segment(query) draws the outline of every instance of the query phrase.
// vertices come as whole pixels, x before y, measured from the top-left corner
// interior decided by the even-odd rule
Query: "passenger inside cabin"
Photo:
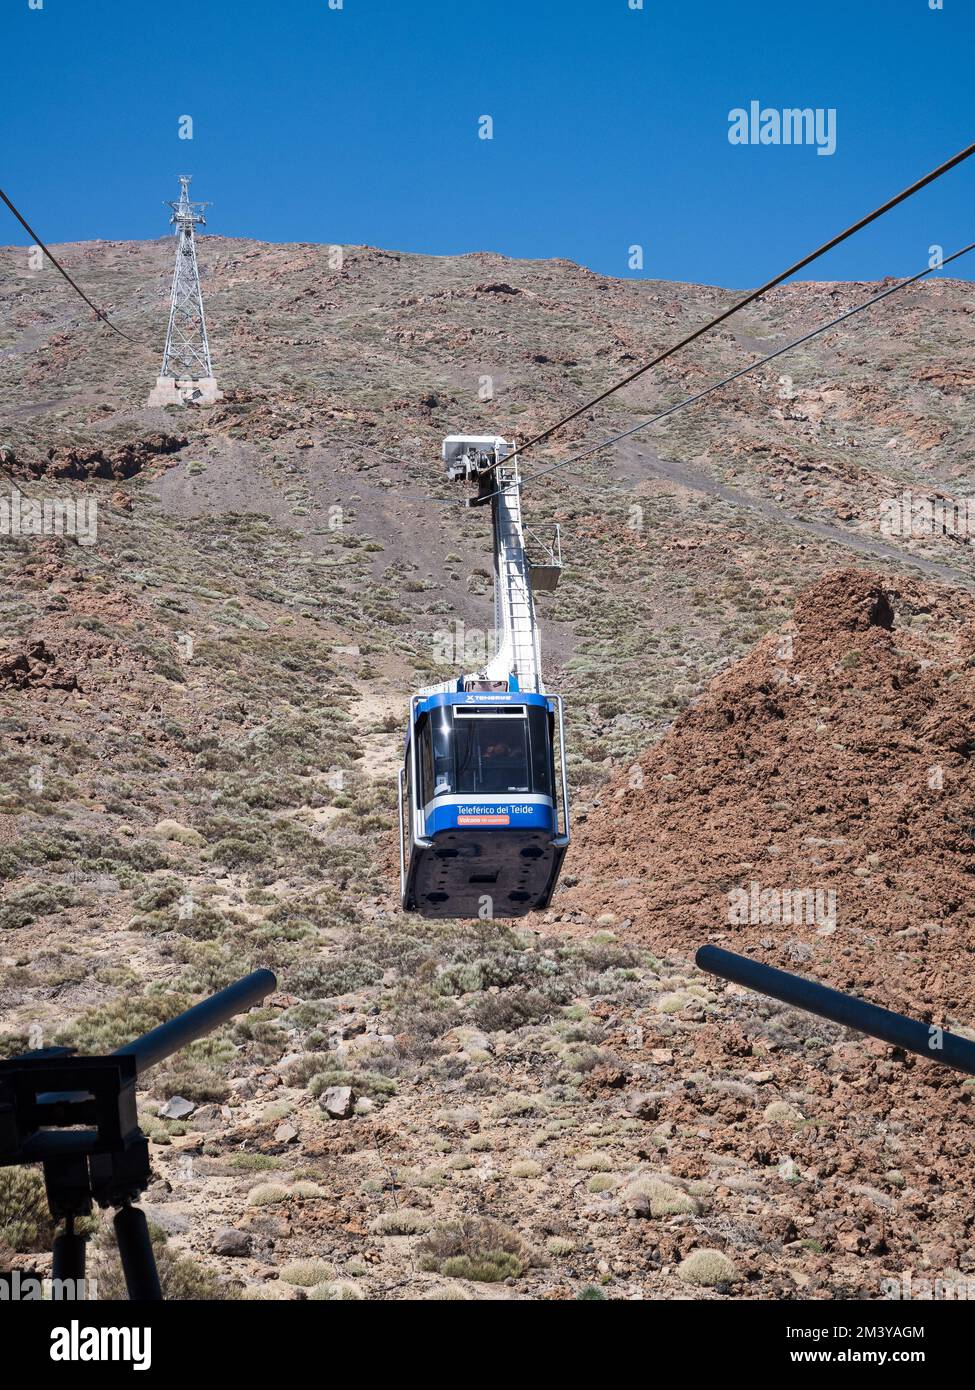
[[[520,790],[524,780],[524,756],[509,743],[501,739],[497,739],[482,750],[481,785],[485,792],[503,793],[513,790]]]

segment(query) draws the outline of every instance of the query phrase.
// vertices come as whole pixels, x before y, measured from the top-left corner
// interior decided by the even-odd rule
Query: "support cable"
[[[805,344],[887,298],[914,284],[954,261],[975,250],[975,241],[940,262],[884,290],[835,318],[732,374],[677,402],[650,418],[614,435],[581,453],[535,472],[520,481],[518,485],[523,488],[544,476],[582,462],[619,442],[698,402],[724,387]]]
[[[944,175],[975,153],[975,142],[967,147],[829,240],[812,252],[744,297],[666,350],[517,448],[507,457],[512,458],[528,450],[608,398],[760,298],[792,276]]]
[[[95,316],[115,332],[127,340],[140,346],[146,346],[114,324],[103,311],[99,310],[74,280],[21,214],[4,192],[0,188],[0,198],[67,282],[93,311]]]

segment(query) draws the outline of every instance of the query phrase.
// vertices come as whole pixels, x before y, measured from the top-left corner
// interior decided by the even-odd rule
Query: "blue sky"
[[[210,231],[269,240],[358,243],[443,255],[485,249],[519,257],[568,257],[602,273],[749,286],[762,281],[974,138],[975,1],[845,0],[642,0],[515,0],[344,0],[337,10],[326,0],[42,0],[3,1],[0,28],[5,78],[0,119],[0,184],[48,241],[158,237],[168,230],[162,200],[177,196],[176,174],[192,173],[194,196],[212,200]],[[975,158],[805,273],[808,278],[870,279],[922,269],[932,243],[951,251],[975,235]],[[765,108],[808,107],[836,110],[836,152],[822,157],[812,145],[731,145],[728,112],[756,100]],[[29,240],[0,206],[0,245]],[[479,117],[493,117],[494,139],[478,139]],[[193,140],[177,136],[183,115],[193,118]],[[627,265],[633,245],[643,247],[643,270]],[[966,261],[954,273],[975,275]]]

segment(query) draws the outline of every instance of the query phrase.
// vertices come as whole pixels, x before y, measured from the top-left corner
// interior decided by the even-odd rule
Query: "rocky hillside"
[[[208,410],[147,410],[164,331],[173,243],[87,243],[55,251],[136,345],[92,322],[51,268],[31,272],[24,250],[0,251],[0,495],[97,504],[97,532],[65,537],[1,536],[0,1033],[6,1051],[54,1039],[101,1051],[260,963],[278,971],[278,995],[152,1076],[141,1103],[158,1177],[147,1196],[171,1290],[186,1296],[377,1298],[875,1297],[891,1272],[975,1271],[963,1128],[972,1091],[963,1080],[706,980],[689,965],[695,944],[721,939],[939,1021],[970,1028],[971,859],[972,543],[956,534],[896,535],[883,521],[894,498],[970,496],[974,448],[966,409],[975,363],[970,286],[929,281],[578,469],[525,488],[531,526],[562,525],[566,570],[557,594],[540,598],[549,686],[566,694],[577,836],[553,910],[538,922],[428,924],[399,913],[394,876],[395,772],[410,689],[443,675],[444,629],[466,658],[489,627],[489,534],[440,478],[439,440],[450,431],[533,433],[728,301],[728,290],[603,279],[567,262],[512,262],[491,254],[434,259],[364,248],[270,245],[208,237],[199,246],[221,404]],[[870,285],[790,285],[575,425],[537,457],[541,465],[619,429],[869,296]],[[36,1183],[0,1177],[0,1264],[34,1265],[48,1235]],[[729,921],[730,892],[829,890],[809,923]],[[100,1234],[100,1277],[118,1278]]]
[[[975,917],[970,900],[975,861],[975,600],[968,593],[901,580],[895,586],[864,570],[834,571],[798,596],[793,623],[762,640],[749,655],[713,682],[703,697],[677,719],[664,738],[604,789],[578,840],[585,880],[562,895],[563,923],[578,906],[581,923],[608,911],[640,940],[690,951],[710,938],[733,950],[760,945],[781,969],[796,961],[837,987],[882,996],[887,1006],[942,1022],[975,1020],[971,960],[975,945]],[[810,893],[795,904],[785,894]]]

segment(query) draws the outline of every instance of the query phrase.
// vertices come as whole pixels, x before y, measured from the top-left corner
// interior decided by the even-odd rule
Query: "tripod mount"
[[[259,969],[107,1056],[76,1056],[70,1048],[51,1048],[27,1053],[0,1063],[0,1167],[42,1163],[51,1218],[64,1226],[53,1242],[53,1279],[73,1282],[80,1288],[85,1275],[87,1237],[75,1231],[76,1220],[91,1213],[94,1205],[116,1209],[113,1222],[129,1300],[160,1300],[162,1295],[145,1214],[135,1203],[145,1190],[151,1177],[148,1141],[138,1126],[136,1085],[147,1069],[261,1000],[277,987],[274,974]]]

